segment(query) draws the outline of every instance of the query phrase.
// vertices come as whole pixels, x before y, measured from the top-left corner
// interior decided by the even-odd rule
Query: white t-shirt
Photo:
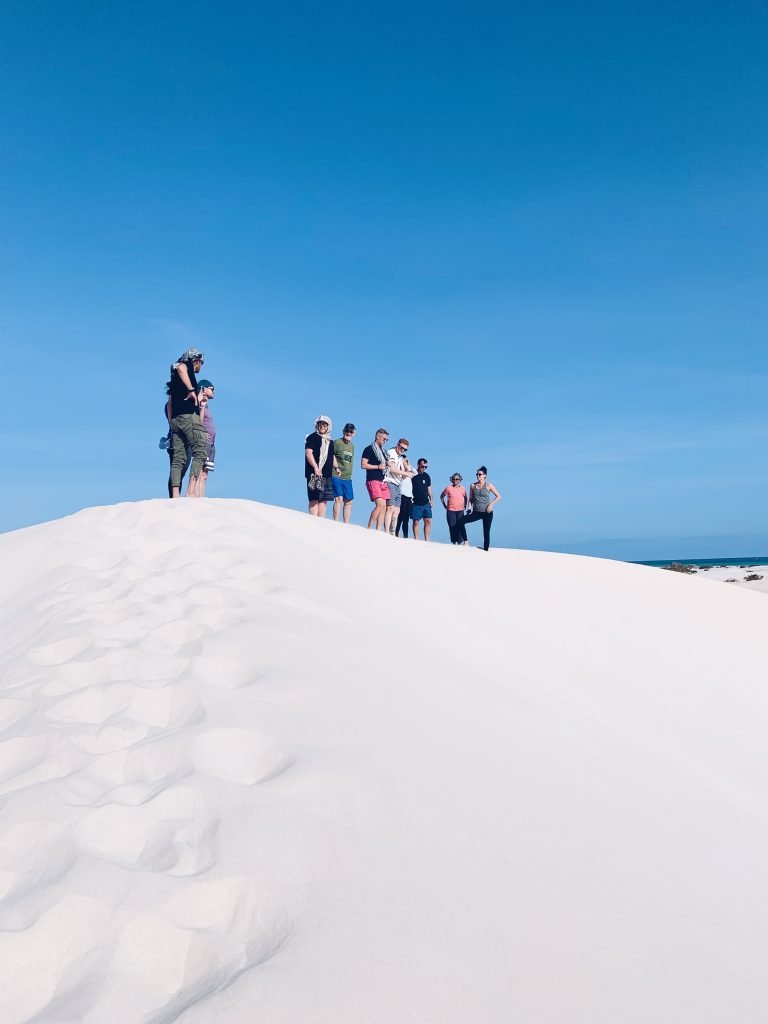
[[[401,495],[412,499],[413,496],[412,479],[411,477],[403,477],[401,487]]]
[[[388,483],[400,486],[403,480],[402,476],[394,476],[391,472],[389,466],[389,461],[394,461],[398,469],[403,469],[403,460],[395,447],[386,451],[386,455],[388,464],[384,479]]]

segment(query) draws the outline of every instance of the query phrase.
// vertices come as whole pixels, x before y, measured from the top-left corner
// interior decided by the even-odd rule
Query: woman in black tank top
[[[472,506],[472,511],[463,517],[463,525],[480,520],[483,522],[483,550],[488,551],[490,546],[490,533],[493,516],[493,509],[496,503],[501,500],[501,495],[495,487],[487,481],[487,470],[485,466],[481,466],[476,473],[476,482],[470,485],[470,502]]]

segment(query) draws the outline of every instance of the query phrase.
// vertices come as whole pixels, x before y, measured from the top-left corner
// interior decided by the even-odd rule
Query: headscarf
[[[330,417],[323,414],[316,416],[315,424],[315,428],[317,432],[317,424],[321,421],[328,423],[328,430],[325,436],[319,435],[321,439],[320,453],[317,461],[320,468],[324,466],[328,455],[328,451],[331,443],[332,431],[332,421]]]

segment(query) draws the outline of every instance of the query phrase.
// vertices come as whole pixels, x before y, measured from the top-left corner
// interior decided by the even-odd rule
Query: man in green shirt
[[[342,511],[343,503],[343,521],[348,524],[351,516],[353,497],[352,473],[354,453],[353,439],[356,429],[354,423],[347,423],[344,428],[342,438],[333,441],[334,453],[341,472],[332,479],[334,496],[333,519],[339,521]]]

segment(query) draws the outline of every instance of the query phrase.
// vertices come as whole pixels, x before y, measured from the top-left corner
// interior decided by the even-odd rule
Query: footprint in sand
[[[53,668],[47,675],[47,681],[40,691],[45,696],[64,696],[97,685],[136,680],[140,680],[142,685],[154,688],[161,687],[178,678],[189,665],[189,659],[159,654],[144,654],[132,649],[117,649],[92,659],[73,661]]]
[[[60,665],[80,656],[92,647],[93,641],[91,637],[74,635],[31,649],[27,655],[30,662],[36,665],[47,666]]]
[[[4,912],[8,905],[31,891],[59,880],[70,868],[75,860],[76,854],[66,828],[49,821],[29,821],[9,826],[0,836],[0,915]]]
[[[197,723],[205,719],[205,710],[199,698],[190,685],[167,685],[161,688],[133,687],[128,714],[131,719],[154,728],[170,730]]]
[[[314,617],[330,621],[347,623],[351,621],[348,617],[323,606],[301,594],[288,588],[276,587],[270,594],[270,599],[276,603],[300,612],[306,612]]]
[[[243,598],[235,591],[220,587],[213,587],[201,585],[190,588],[186,598],[191,605],[201,605],[206,607],[241,608],[244,604]]]
[[[72,565],[76,569],[81,569],[90,574],[105,572],[112,572],[125,562],[125,556],[118,552],[103,551],[92,554],[85,557]]]
[[[51,743],[50,738],[44,735],[35,735],[12,738],[0,743],[0,782],[5,782],[13,777],[24,773],[42,763],[48,755]]]
[[[121,725],[101,726],[95,731],[67,731],[67,740],[77,750],[86,755],[102,755],[132,747],[149,737],[151,731],[150,727],[136,723],[130,723]]]
[[[206,633],[205,628],[199,624],[183,619],[178,619],[155,627],[147,632],[141,643],[142,650],[152,653],[177,655],[190,645],[201,639]]]
[[[192,773],[193,767],[187,751],[188,739],[182,735],[171,735],[144,742],[127,749],[104,754],[87,763],[85,767],[68,779],[61,796],[65,802],[73,805],[100,806],[106,802],[130,806],[142,805]]]
[[[0,734],[13,727],[17,728],[36,708],[36,704],[31,701],[12,698],[0,699]]]
[[[63,778],[75,771],[82,765],[83,757],[72,747],[47,735],[35,735],[13,738],[0,743],[0,796],[6,796],[39,784]]]
[[[219,820],[205,795],[197,789],[180,786],[166,790],[149,802],[138,807],[107,805],[91,812],[74,829],[75,846],[82,852],[132,870],[162,872],[181,877],[201,874],[216,863],[215,838]]]
[[[197,657],[190,670],[200,682],[223,690],[236,689],[250,685],[259,680],[265,672],[259,666],[250,663],[234,656],[222,655],[208,655],[204,654]]]
[[[130,705],[135,688],[125,683],[91,686],[52,704],[46,711],[46,718],[62,725],[102,725],[115,715],[125,711]]]
[[[118,938],[111,964],[109,990],[84,1019],[83,1024],[101,1024],[105,1020],[119,1020],[125,1024],[151,1021],[155,1024],[169,1024],[207,993],[223,989],[245,971],[265,962],[277,952],[290,934],[291,922],[284,909],[270,894],[260,890],[250,879],[235,877],[190,884],[152,914],[139,915],[130,920]]]
[[[247,785],[253,785],[274,778],[291,765],[292,759],[279,751],[267,745],[261,737],[249,731],[235,728],[218,728],[202,733],[195,738],[190,749],[192,760],[197,771],[212,778]]]
[[[41,694],[48,696],[64,696],[95,685],[102,685],[112,681],[114,677],[112,654],[87,660],[71,661],[55,667],[49,674],[49,680],[40,690]]]
[[[111,908],[101,901],[83,895],[68,895],[48,910],[33,924],[24,931],[0,934],[0,1018],[4,1024],[27,1024],[31,1021],[74,1021],[82,1019],[82,1000],[89,989],[97,990],[99,980],[103,979],[110,949],[109,938]],[[112,1019],[121,1020],[119,1013]]]
[[[255,563],[239,561],[229,567],[226,572],[226,577],[233,580],[252,580],[262,578],[266,575],[266,570],[261,566]]]

